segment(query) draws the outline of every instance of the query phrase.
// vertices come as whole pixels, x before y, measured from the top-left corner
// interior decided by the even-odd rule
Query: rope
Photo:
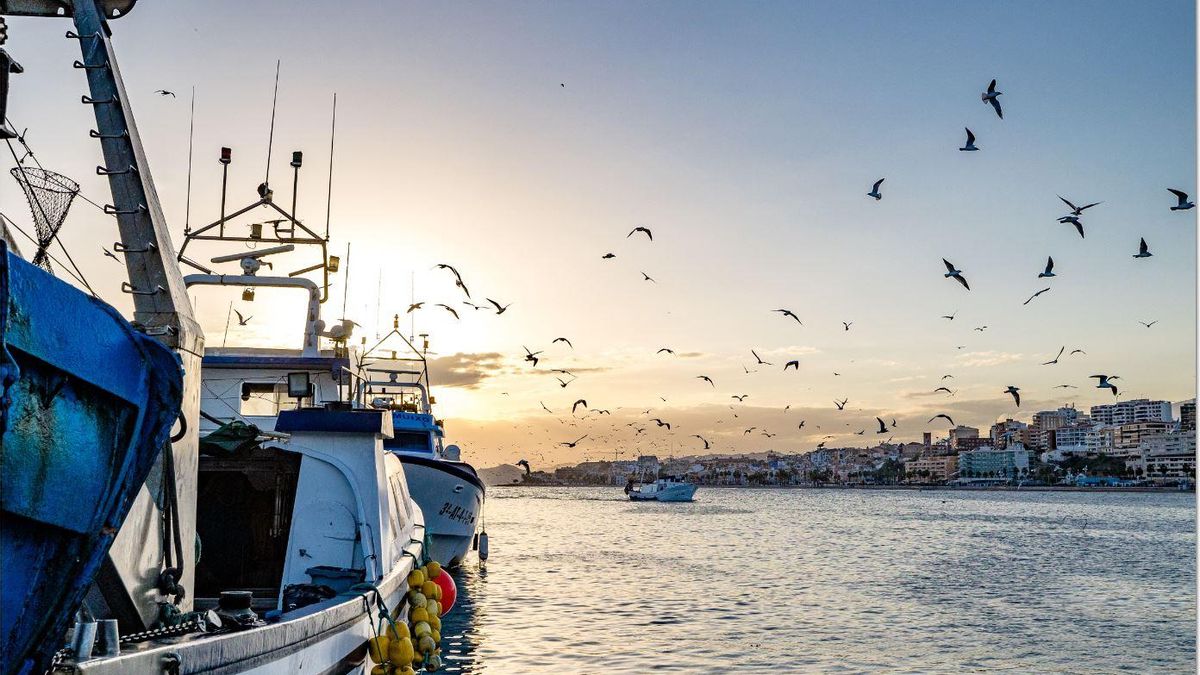
[[[162,520],[163,524],[164,569],[159,575],[158,588],[163,594],[176,596],[173,604],[178,605],[185,598],[186,590],[180,583],[185,571],[174,459],[172,447],[168,442],[163,453],[163,483],[164,499]]]

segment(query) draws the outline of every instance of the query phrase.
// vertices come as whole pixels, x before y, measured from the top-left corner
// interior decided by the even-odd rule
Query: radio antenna
[[[191,91],[191,100],[189,126],[188,160],[187,185],[185,207],[185,226],[184,235],[190,234],[190,199],[192,179],[194,126],[195,88],[193,84]]]
[[[332,175],[334,155],[334,146],[336,126],[336,91],[333,95],[330,146],[327,198],[327,207],[325,231],[325,240],[329,241],[331,199],[332,189]]]
[[[280,61],[278,58],[275,79],[269,136],[266,167],[266,174],[264,180],[264,184],[269,184],[269,177],[271,158],[271,154],[273,143],[273,135],[275,123],[278,88],[280,68]]]
[[[343,301],[342,318],[346,318],[346,310],[348,293],[350,266],[350,243],[347,241],[346,252],[346,264],[345,262],[346,272],[345,277],[343,281],[344,285],[343,290]]]

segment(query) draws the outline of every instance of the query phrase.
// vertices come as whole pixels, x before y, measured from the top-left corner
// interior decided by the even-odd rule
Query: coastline
[[[923,491],[956,492],[962,491],[983,492],[1050,492],[1131,493],[1178,493],[1195,494],[1195,488],[1181,490],[1176,487],[1165,486],[1095,487],[1057,485],[1049,486],[987,486],[901,485],[852,485],[831,484],[819,486],[811,485],[698,485],[703,489],[795,490],[832,490]],[[507,488],[524,487],[547,488],[578,488],[621,487],[607,484],[560,484],[540,483],[490,484],[488,488]]]

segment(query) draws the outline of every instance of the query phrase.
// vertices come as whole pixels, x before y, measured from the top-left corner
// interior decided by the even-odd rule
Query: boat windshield
[[[384,439],[383,444],[386,449],[398,451],[433,453],[429,433],[405,431],[395,431],[393,439]]]

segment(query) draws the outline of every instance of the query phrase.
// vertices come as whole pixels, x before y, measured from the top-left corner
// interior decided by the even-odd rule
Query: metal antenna
[[[325,233],[325,240],[329,241],[331,199],[332,189],[332,177],[334,153],[334,146],[336,126],[336,91],[333,95],[330,149],[327,195],[327,207]]]
[[[278,88],[280,68],[280,60],[277,59],[277,65],[276,72],[270,126],[265,178],[264,183],[269,185],[269,177],[271,158],[271,152],[273,144],[273,135],[275,123]]]
[[[226,344],[227,335],[230,322],[230,318],[232,313],[232,307],[233,301],[230,301],[229,306],[227,312],[227,320],[225,326],[224,333],[222,341],[222,348],[224,348]]]
[[[346,318],[346,311],[350,271],[350,243],[347,241],[346,250],[346,254],[345,277],[343,283],[343,299],[342,318]]]
[[[191,91],[191,103],[189,127],[188,161],[187,184],[185,207],[185,236],[190,232],[190,199],[192,180],[194,125],[195,88],[193,84]]]
[[[410,271],[410,305],[415,304],[415,271]],[[410,314],[410,340],[414,340],[415,330],[415,314]]]

